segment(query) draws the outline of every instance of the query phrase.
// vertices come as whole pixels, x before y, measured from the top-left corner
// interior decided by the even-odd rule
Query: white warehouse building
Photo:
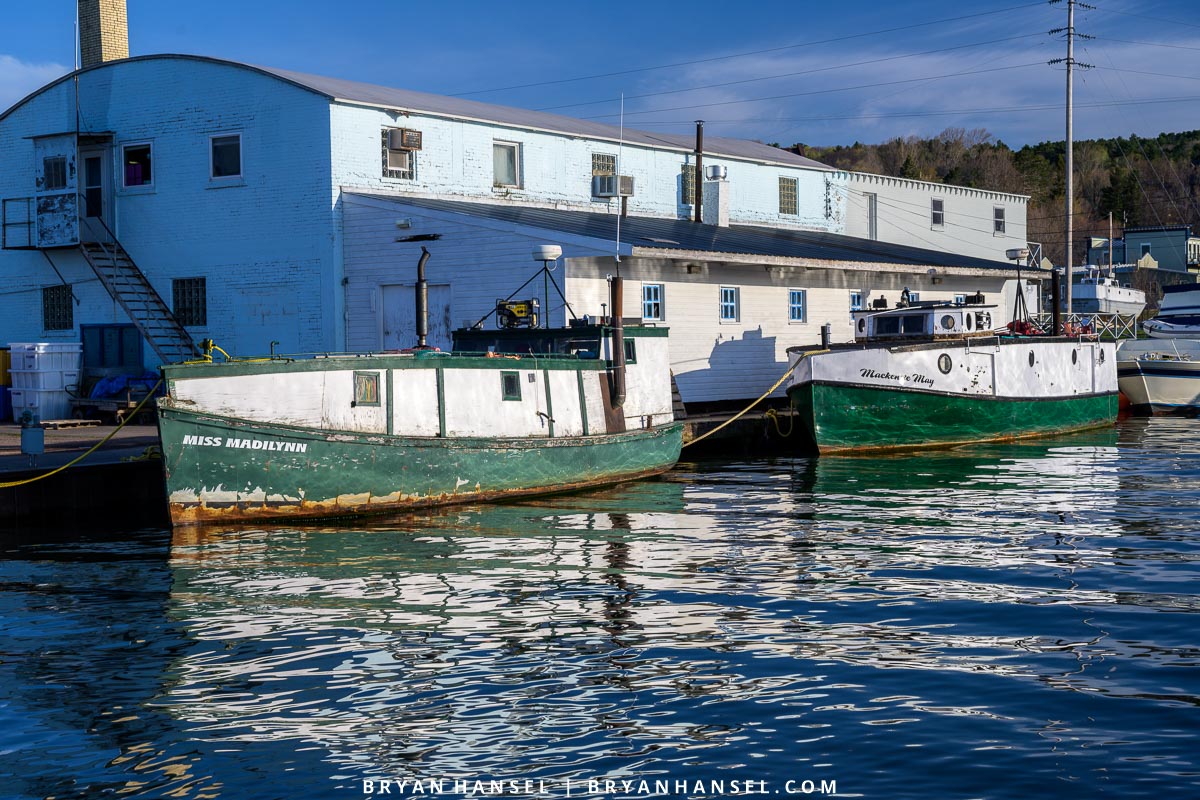
[[[685,403],[716,404],[756,397],[786,370],[786,347],[817,341],[827,322],[836,340],[850,338],[850,310],[883,297],[894,303],[904,288],[926,300],[981,292],[1012,309],[1017,275],[1004,258],[1005,249],[1024,245],[1025,197],[851,174],[758,142],[704,137],[701,221],[692,221],[697,152],[690,136],[653,135],[555,115],[186,55],[152,55],[95,63],[53,82],[0,114],[0,198],[7,300],[0,322],[0,341],[84,341],[85,366],[134,371],[188,355],[192,343],[209,337],[232,355],[396,349],[415,343],[412,288],[421,247],[429,248],[431,341],[447,348],[450,329],[485,317],[543,266],[530,257],[535,245],[558,244],[564,252],[552,275],[567,300],[540,278],[525,289],[551,324],[605,312],[607,275],[626,277],[625,315],[669,327],[673,369]],[[957,214],[976,216],[1003,209],[1005,231],[937,237],[886,224],[888,202],[927,206],[938,197],[948,230]],[[859,205],[871,186],[877,195],[877,223],[870,229]],[[149,288],[161,301],[158,312],[138,304]],[[81,37],[110,35],[84,26]]]

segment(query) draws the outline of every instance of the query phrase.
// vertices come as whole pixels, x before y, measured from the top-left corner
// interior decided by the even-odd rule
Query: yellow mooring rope
[[[162,379],[160,379],[141,402],[121,422],[112,432],[90,449],[68,463],[47,473],[19,481],[0,482],[0,488],[10,488],[35,482],[47,478],[64,470],[78,463],[112,439],[129,421],[137,415],[148,400],[152,397],[162,383]]]
[[[765,392],[744,409],[728,420],[705,434],[682,445],[682,447],[687,447],[697,443],[714,434],[743,416],[772,393],[783,383],[799,364],[802,359],[816,355],[829,352],[829,350],[808,351],[801,353],[780,378]]]

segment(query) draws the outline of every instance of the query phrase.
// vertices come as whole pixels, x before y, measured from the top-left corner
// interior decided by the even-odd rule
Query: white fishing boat
[[[1117,352],[1118,383],[1121,392],[1129,402],[1131,412],[1148,414],[1193,413],[1200,411],[1200,340],[1179,338],[1170,339],[1130,340],[1121,343]]]
[[[666,329],[623,325],[620,315],[620,278],[612,278],[614,318],[559,328],[469,329],[455,333],[455,353],[441,353],[425,346],[424,253],[417,272],[418,346],[412,351],[267,358],[163,365],[168,394],[157,403],[170,516],[173,524],[349,516],[572,490],[654,475],[672,468],[680,452],[683,428],[673,417]],[[516,304],[500,301],[496,310],[501,327]]]
[[[794,366],[787,395],[817,450],[822,453],[923,448],[1055,434],[1113,424],[1118,410],[1114,344],[1093,337],[1019,336],[992,327],[999,308],[984,304],[978,295],[965,304],[920,303],[888,310],[855,312],[855,342],[788,350]]]
[[[1117,314],[1125,316],[1138,316],[1145,309],[1146,303],[1145,293],[1126,284],[1122,284],[1110,274],[1106,275],[1097,266],[1088,266],[1086,275],[1078,284],[1073,285],[1072,309],[1074,313],[1089,314]]]
[[[1179,285],[1163,287],[1163,301],[1156,316],[1142,324],[1143,330],[1153,338],[1171,338],[1200,339],[1200,285]]]

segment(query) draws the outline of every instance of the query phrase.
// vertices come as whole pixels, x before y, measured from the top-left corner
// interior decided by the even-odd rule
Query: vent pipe
[[[417,349],[427,349],[428,319],[428,291],[425,273],[425,266],[430,256],[429,251],[422,245],[422,254],[417,265],[417,278],[415,290],[415,305],[416,319]]]
[[[612,407],[621,408],[626,400],[626,371],[623,329],[623,278],[614,275],[610,280],[610,285],[612,316],[612,369]]]
[[[696,129],[695,159],[694,172],[694,220],[697,224],[702,222],[702,194],[704,178],[703,171],[703,120],[696,120]]]

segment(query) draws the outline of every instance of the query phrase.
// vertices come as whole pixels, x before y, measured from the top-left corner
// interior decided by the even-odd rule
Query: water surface
[[[734,780],[771,794],[835,784],[838,795],[882,798],[1187,797],[1200,795],[1198,733],[1200,425],[1188,419],[1141,419],[1087,435],[903,456],[685,463],[664,479],[521,504],[469,507],[351,526],[71,532],[7,538],[0,568],[0,798],[363,798],[363,780],[527,780],[546,797],[586,796],[587,780],[687,781],[672,797],[730,796]]]

